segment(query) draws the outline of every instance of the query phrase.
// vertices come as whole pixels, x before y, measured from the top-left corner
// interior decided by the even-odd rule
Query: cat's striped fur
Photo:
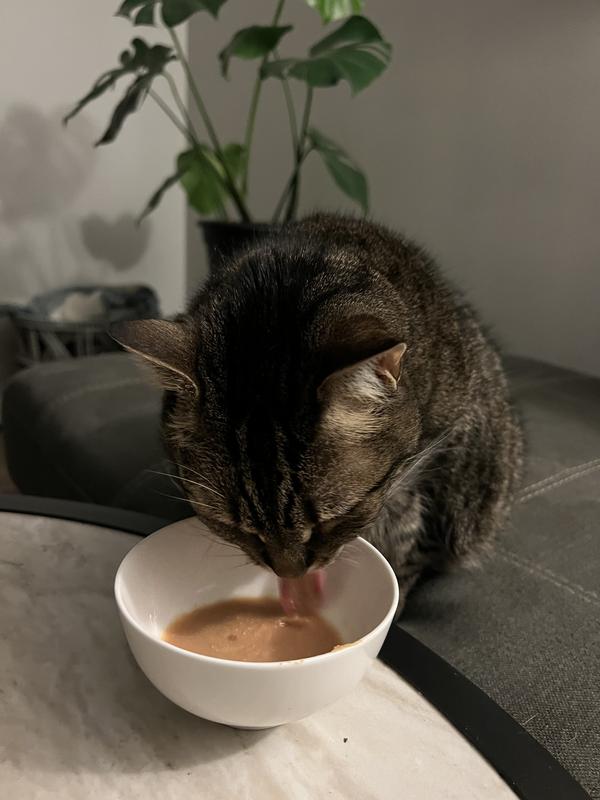
[[[118,335],[125,345],[149,358],[165,378],[164,434],[171,457],[198,485],[185,481],[184,489],[214,533],[242,547],[254,561],[267,564],[283,575],[297,575],[334,557],[341,545],[360,533],[372,542],[389,558],[406,593],[426,567],[440,568],[452,560],[470,557],[491,541],[507,516],[521,472],[522,435],[510,402],[500,356],[483,331],[471,307],[446,282],[428,255],[415,244],[371,223],[332,215],[315,215],[244,251],[207,283],[178,322],[129,323]]]

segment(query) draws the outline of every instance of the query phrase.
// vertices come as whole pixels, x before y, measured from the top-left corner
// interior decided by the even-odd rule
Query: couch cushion
[[[574,775],[593,797],[600,797],[600,380],[520,358],[508,362],[514,392],[522,411],[528,438],[528,464],[526,478],[509,526],[500,537],[494,553],[477,569],[461,569],[422,584],[413,592],[400,624],[469,677],[531,733]]]
[[[37,365],[14,376],[5,390],[3,408],[8,465],[13,478],[22,492],[116,506],[172,518],[187,516],[192,512],[172,480],[156,473],[169,472],[159,435],[161,391],[153,385],[131,357],[122,352]]]

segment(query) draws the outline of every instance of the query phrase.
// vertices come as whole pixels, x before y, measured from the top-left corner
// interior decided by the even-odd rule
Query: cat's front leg
[[[423,500],[418,492],[397,494],[389,498],[382,509],[376,521],[363,531],[362,536],[379,550],[389,562],[397,577],[399,588],[399,601],[395,617],[396,621],[403,611],[407,596],[424,570],[431,562],[430,553],[421,547],[423,527]]]

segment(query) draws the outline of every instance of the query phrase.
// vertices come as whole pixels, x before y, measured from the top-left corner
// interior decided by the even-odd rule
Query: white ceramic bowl
[[[326,600],[322,615],[337,627],[345,642],[355,642],[350,646],[327,654],[286,662],[257,663],[223,660],[186,651],[163,641],[160,635],[173,618],[196,607],[234,597],[277,596],[276,576],[263,569],[246,563],[245,556],[235,549],[206,536],[206,528],[195,518],[172,524],[141,541],[124,558],[115,578],[115,595],[126,637],[137,662],[150,681],[166,696],[181,707],[203,718],[237,727],[266,728],[302,718],[341,697],[360,680],[371,661],[377,656],[392,621],[398,601],[398,585],[392,569],[380,553],[366,541],[358,539],[346,546],[340,557],[327,568]]]

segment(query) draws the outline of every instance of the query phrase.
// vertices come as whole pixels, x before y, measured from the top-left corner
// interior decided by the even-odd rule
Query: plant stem
[[[207,131],[210,140],[216,155],[224,171],[226,184],[231,198],[243,221],[249,222],[251,218],[245,203],[238,190],[227,164],[215,129],[213,125],[192,73],[191,68],[185,56],[177,34],[173,28],[167,27],[176,52],[187,78],[190,90]]]
[[[301,161],[295,165],[295,167],[284,188],[272,217],[271,224],[277,224],[278,221],[286,201],[289,195],[296,177],[297,173],[301,167],[303,162],[310,153],[312,149],[306,149],[303,153]]]
[[[309,120],[312,106],[313,94],[313,88],[308,85],[301,126],[296,153],[294,170],[290,179],[277,206],[273,219],[276,221],[279,217],[286,199],[289,196],[288,206],[284,217],[284,222],[289,222],[294,216],[297,210],[299,194],[300,172],[301,166],[309,151],[306,151],[305,146]]]
[[[209,115],[194,78],[189,64],[185,56],[179,39],[174,29],[169,27],[168,30],[174,45],[175,50],[186,75],[190,89],[212,144],[216,151],[221,149],[216,132]]]
[[[292,139],[292,147],[294,155],[296,154],[298,146],[298,130],[294,104],[292,95],[288,79],[284,76],[281,80],[283,90],[287,109],[290,127],[290,131]],[[277,59],[279,59],[279,53],[275,49],[274,54]]]
[[[149,95],[184,136],[187,139],[191,141],[192,138],[189,132],[181,121],[176,116],[169,107],[155,91],[151,89]]]
[[[196,131],[188,111],[178,89],[175,81],[171,75],[165,71],[162,74],[167,82],[174,100],[185,122],[188,131],[188,135],[195,143],[199,144],[199,138]]]
[[[254,85],[244,139],[245,163],[242,180],[242,193],[245,197],[247,193],[249,170],[249,161],[255,125],[257,109],[263,83],[262,74],[262,70],[269,57],[268,52],[263,58],[260,63]],[[276,26],[281,16],[285,2],[285,0],[279,0],[270,26]]]
[[[170,88],[173,97],[186,123],[189,137],[194,147],[198,151],[202,150],[198,135],[192,120],[179,91],[176,82],[166,70],[163,74]],[[219,206],[219,212],[222,219],[227,220],[228,216],[227,210],[224,204],[220,201]]]
[[[200,147],[192,131],[191,126],[187,128],[184,125],[175,115],[164,101],[153,89],[148,92],[150,96],[194,148]],[[227,210],[221,202],[219,206],[220,217],[224,220],[228,220],[228,215]]]

